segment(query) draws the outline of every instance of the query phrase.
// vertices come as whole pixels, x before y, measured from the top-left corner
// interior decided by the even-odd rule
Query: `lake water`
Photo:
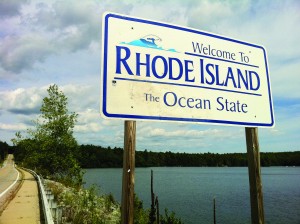
[[[226,167],[222,168],[196,167],[189,168],[175,167],[155,167],[153,168],[136,168],[135,175],[135,191],[138,196],[144,202],[144,207],[149,208],[151,203],[150,192],[150,181],[151,169],[154,171],[154,192],[158,197],[160,205],[160,213],[162,214],[165,208],[176,213],[177,216],[181,218],[183,222],[188,224],[213,223],[213,198],[216,198],[216,215],[217,223],[226,224],[238,224],[251,223],[250,197],[249,188],[248,171],[247,167],[232,168]],[[263,191],[264,201],[265,223],[274,224],[300,224],[300,167],[263,167],[262,172]],[[100,187],[102,193],[112,193],[119,202],[121,201],[122,175],[122,169],[87,169],[84,178],[87,187],[96,184]]]

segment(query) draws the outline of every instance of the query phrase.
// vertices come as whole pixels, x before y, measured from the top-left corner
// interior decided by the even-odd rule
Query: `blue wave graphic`
[[[173,52],[179,52],[174,49],[165,49],[161,47],[159,47],[156,43],[156,41],[162,41],[159,39],[153,38],[149,36],[146,36],[146,37],[135,40],[132,41],[127,43],[126,42],[122,42],[120,43],[129,45],[142,47],[155,49],[160,50],[168,51]]]
[[[136,46],[142,47],[151,48],[162,50],[164,49],[162,47],[158,47],[155,43],[147,42],[142,39],[137,39],[139,40],[135,40],[126,44]]]

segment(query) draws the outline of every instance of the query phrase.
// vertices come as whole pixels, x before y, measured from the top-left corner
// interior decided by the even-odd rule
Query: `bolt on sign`
[[[107,118],[112,118],[136,120],[150,120],[169,121],[192,122],[210,124],[231,125],[261,127],[271,127],[275,125],[266,49],[262,46],[203,31],[190,28],[111,13],[106,13],[103,17],[103,31],[101,93],[101,115]]]

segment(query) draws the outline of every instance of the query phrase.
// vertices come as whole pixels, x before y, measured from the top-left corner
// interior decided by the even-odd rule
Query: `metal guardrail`
[[[39,175],[33,171],[29,169],[23,168],[21,168],[29,172],[35,177],[38,182],[38,185],[41,196],[42,206],[43,212],[44,214],[45,224],[54,224],[54,223],[51,211],[46,195],[43,182],[42,181]]]

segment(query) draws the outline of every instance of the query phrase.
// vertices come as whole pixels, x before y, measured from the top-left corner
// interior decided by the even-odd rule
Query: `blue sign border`
[[[103,53],[103,90],[102,107],[102,112],[106,117],[111,118],[116,118],[132,120],[138,119],[143,120],[169,121],[191,122],[195,123],[218,124],[230,125],[247,126],[272,127],[274,124],[274,118],[272,102],[270,83],[266,53],[265,49],[261,46],[221,36],[185,27],[178,26],[159,22],[125,16],[111,13],[107,13],[104,18]],[[170,28],[192,33],[194,33],[233,42],[253,47],[263,49],[265,62],[268,87],[269,100],[270,104],[271,123],[240,122],[225,120],[202,119],[186,118],[174,117],[152,116],[147,116],[127,114],[112,114],[107,112],[107,72],[108,48],[108,26],[109,18],[114,18],[136,22],[148,24]]]

